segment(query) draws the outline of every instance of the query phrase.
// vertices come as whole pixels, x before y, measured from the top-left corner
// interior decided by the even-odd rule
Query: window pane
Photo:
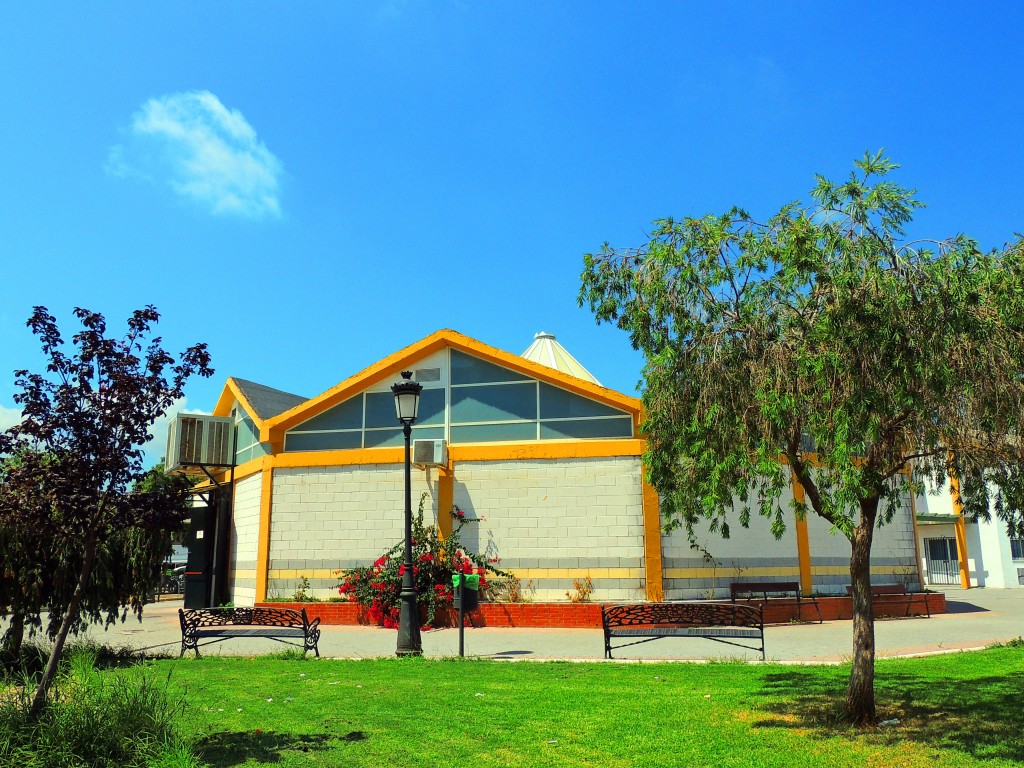
[[[404,445],[404,435],[401,427],[388,429],[366,430],[364,446],[366,448],[399,446]]]
[[[353,449],[361,448],[361,431],[351,431],[349,432],[297,433],[291,432],[287,433],[285,443],[285,452],[324,450]]]
[[[411,440],[426,439],[444,439],[445,436],[443,427],[424,427],[414,426],[412,430]]]
[[[632,437],[632,419],[628,417],[624,418],[580,420],[550,422],[541,422],[541,439],[582,438],[625,438]]]
[[[518,441],[536,441],[536,422],[477,425],[451,427],[451,443],[499,442]]]
[[[483,422],[522,419],[535,421],[537,417],[536,390],[536,383],[532,381],[528,383],[473,387],[464,387],[451,390],[452,402],[451,417],[452,423]]]
[[[1015,560],[1024,560],[1024,539],[1010,539],[1011,549],[1011,557]]]
[[[540,383],[540,418],[544,419],[623,415],[623,411],[569,392],[547,384]]]
[[[458,384],[504,382],[530,380],[529,377],[465,354],[452,349],[450,353],[451,369],[451,384]]]
[[[331,408],[324,412],[295,427],[295,429],[303,431],[310,430],[362,429],[362,394]]]
[[[238,423],[237,440],[237,448],[243,448],[249,446],[258,441],[258,434],[253,421],[246,417],[245,417]]]
[[[421,394],[418,410],[418,417],[414,426],[419,425],[444,425],[445,393],[444,389],[424,389]]]
[[[366,428],[394,427],[400,425],[397,418],[394,395],[390,392],[369,392],[365,394],[366,400]]]

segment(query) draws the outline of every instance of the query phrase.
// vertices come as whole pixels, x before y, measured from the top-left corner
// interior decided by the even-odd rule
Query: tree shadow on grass
[[[913,741],[934,749],[955,749],[981,759],[1001,759],[1024,763],[1024,710],[1020,707],[1024,696],[1024,674],[1009,671],[1005,676],[962,679],[928,677],[889,671],[876,677],[876,704],[879,720],[899,720],[897,725],[858,733],[858,738],[878,743]],[[771,699],[763,708],[770,715],[758,721],[754,727],[767,728],[775,727],[808,729],[808,735],[826,738],[857,733],[846,722],[842,714],[848,677],[838,671],[835,677],[795,669],[767,675],[762,694]]]
[[[196,743],[196,750],[201,758],[213,768],[230,768],[244,764],[251,759],[263,764],[281,763],[286,753],[326,752],[340,743],[363,741],[368,737],[361,731],[353,731],[341,736],[330,734],[292,734],[257,731],[219,732],[210,735]]]

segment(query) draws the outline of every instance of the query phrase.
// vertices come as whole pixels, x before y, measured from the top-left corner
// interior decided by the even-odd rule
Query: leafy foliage
[[[794,501],[797,516],[811,509],[852,541],[851,572],[855,606],[855,651],[873,654],[869,553],[876,527],[890,521],[908,492],[920,492],[926,479],[939,486],[955,472],[966,513],[986,519],[993,509],[1011,530],[1024,531],[1024,481],[1020,435],[1024,398],[1024,240],[987,254],[963,234],[941,241],[905,241],[904,228],[921,205],[912,192],[884,178],[897,167],[880,153],[866,154],[844,184],[818,177],[810,206],[791,203],[763,223],[738,207],[721,216],[659,220],[647,246],[586,254],[579,301],[589,305],[599,322],[614,322],[645,355],[646,459],[650,480],[661,496],[666,528],[685,527],[691,538],[700,520],[727,537],[732,519],[746,526],[753,512],[769,518],[776,537],[785,531],[787,514],[780,501],[792,473],[806,493],[806,502]]]
[[[423,619],[423,629],[431,629],[439,608],[450,606],[453,602],[452,576],[459,573],[480,574],[480,590],[487,590],[486,574],[490,573],[507,577],[511,575],[497,569],[485,556],[470,552],[461,542],[460,532],[465,525],[476,521],[466,518],[463,511],[456,506],[451,511],[453,530],[448,536],[442,537],[437,527],[424,524],[424,507],[427,497],[424,493],[412,522],[412,549],[417,600]],[[340,572],[339,594],[366,607],[368,620],[390,628],[397,628],[400,612],[400,595],[404,564],[404,542],[399,542],[370,565]]]
[[[904,226],[920,203],[907,190],[881,178],[897,167],[879,154],[858,161],[859,172],[842,185],[819,178],[810,208],[791,204],[763,224],[739,208],[719,217],[659,221],[647,247],[587,254],[580,300],[590,305],[599,321],[610,321],[625,329],[646,358],[644,396],[652,480],[663,495],[667,523],[688,526],[707,516],[728,536],[727,513],[735,511],[743,523],[753,510],[772,519],[777,535],[786,527],[779,493],[786,484],[785,461],[796,470],[817,512],[851,537],[862,498],[882,499],[884,520],[890,518],[907,488],[903,471],[911,458],[917,475],[943,483],[952,464],[961,480],[964,506],[972,516],[987,517],[990,503],[1019,527],[1020,447],[1016,438],[1024,399],[1024,264],[1021,241],[1001,252],[983,253],[965,235],[938,242],[900,243]]]
[[[126,552],[153,554],[162,545],[166,532],[180,526],[184,514],[186,483],[169,478],[158,481],[145,477],[142,448],[156,419],[183,395],[185,382],[193,375],[212,375],[205,344],[191,346],[176,359],[162,349],[160,337],[148,338],[160,315],[152,306],[132,313],[125,338],[108,339],[103,315],[79,308],[74,311],[83,328],[71,339],[76,352],[68,354],[54,317],[43,307],[36,307],[27,325],[39,338],[47,363],[45,373],[17,370],[15,402],[22,407],[22,422],[0,435],[0,456],[10,457],[3,470],[0,494],[0,527],[7,547],[17,548],[22,562],[35,563],[5,579],[3,605],[38,622],[38,607],[45,601],[54,615],[49,630],[55,641],[53,656],[40,684],[34,706],[40,710],[68,633],[86,619],[95,619],[105,612],[109,621],[117,605],[141,609],[141,600],[131,594],[148,572],[152,560],[122,560]]]
[[[160,581],[162,563],[171,551],[171,533],[179,527],[188,510],[181,490],[188,487],[188,480],[166,475],[160,465],[149,471],[134,489],[135,493],[168,495],[181,500],[176,517],[160,528],[137,526],[118,531],[98,542],[92,578],[82,599],[80,615],[71,628],[73,632],[83,629],[86,623],[110,625],[125,618],[128,609],[139,615],[148,596]],[[0,577],[0,612],[19,616],[30,633],[41,629],[51,640],[56,636],[78,582],[68,576],[81,570],[83,555],[78,542],[51,539],[9,525],[0,527],[0,559],[6,566]],[[16,653],[21,637],[8,637],[10,651]],[[4,467],[0,464],[0,494],[3,490]]]

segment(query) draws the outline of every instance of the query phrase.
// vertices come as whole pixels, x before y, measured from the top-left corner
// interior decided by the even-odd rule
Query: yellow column
[[[956,516],[954,525],[960,572],[961,585],[963,589],[970,589],[970,573],[969,569],[965,527],[962,504],[960,497],[960,488],[959,479],[950,465],[949,480],[953,503],[953,509]]]
[[[644,560],[647,601],[659,602],[664,599],[662,548],[660,517],[660,504],[657,492],[646,480],[642,480],[643,523],[644,531]]]
[[[795,518],[795,528],[798,552],[799,574],[801,590],[804,595],[810,595],[813,591],[813,580],[811,568],[811,560],[807,520],[805,516]],[[805,503],[805,492],[795,473],[791,471],[791,477],[793,494],[796,502]]]
[[[273,468],[268,456],[264,461],[261,480],[261,499],[256,568],[256,592],[255,599],[257,603],[266,601],[269,567],[269,556],[272,502]]]

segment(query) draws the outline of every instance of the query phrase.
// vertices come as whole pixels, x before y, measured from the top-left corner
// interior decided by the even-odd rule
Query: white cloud
[[[4,431],[9,428],[21,423],[22,419],[22,412],[20,408],[14,407],[6,407],[0,404],[0,431]]]
[[[173,404],[162,417],[158,418],[150,429],[151,439],[143,447],[146,457],[144,462],[146,466],[152,466],[164,460],[167,448],[167,442],[169,426],[178,413],[195,414],[202,414],[207,413],[200,409],[192,409],[187,407],[187,398],[181,398]]]
[[[177,193],[206,207],[214,214],[235,215],[254,219],[280,216],[279,197],[283,165],[258,138],[256,132],[240,111],[225,107],[217,97],[208,91],[192,91],[148,99],[133,116],[126,142],[109,149],[106,167],[107,172],[118,177],[143,179],[166,184]]]

